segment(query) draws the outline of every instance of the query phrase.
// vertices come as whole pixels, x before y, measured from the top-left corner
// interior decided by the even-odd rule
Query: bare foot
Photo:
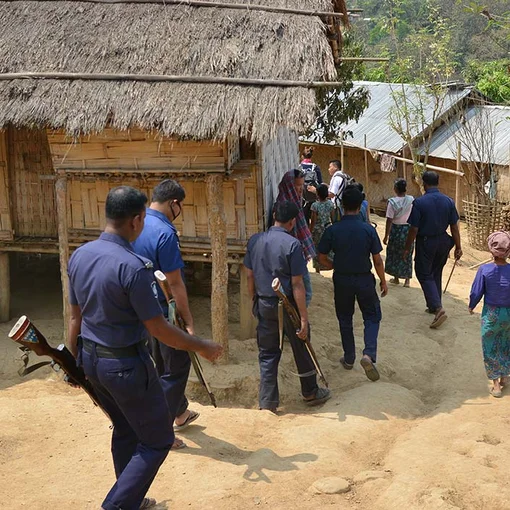
[[[409,288],[410,286],[410,280],[408,277],[406,280],[405,278],[404,286],[405,288]]]
[[[389,280],[391,284],[399,285],[400,282],[398,278],[393,278]]]
[[[505,377],[501,377],[499,381],[501,387],[504,387],[508,385],[509,383],[509,377],[507,376],[503,376]]]

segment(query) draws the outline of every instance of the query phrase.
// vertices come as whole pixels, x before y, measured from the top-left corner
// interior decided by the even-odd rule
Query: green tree
[[[493,61],[489,62],[471,61],[463,73],[465,80],[476,85],[477,89],[485,95],[492,102],[503,104],[510,104],[510,61]]]

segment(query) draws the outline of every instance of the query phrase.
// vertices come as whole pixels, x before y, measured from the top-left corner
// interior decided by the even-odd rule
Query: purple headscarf
[[[488,247],[492,255],[495,257],[503,259],[510,257],[510,233],[503,231],[498,231],[491,234],[487,239],[488,243]]]

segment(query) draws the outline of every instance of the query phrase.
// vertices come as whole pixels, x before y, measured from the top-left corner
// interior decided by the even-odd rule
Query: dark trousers
[[[416,276],[422,288],[428,308],[434,312],[438,310],[442,307],[442,275],[443,269],[448,259],[449,253],[454,245],[452,237],[445,233],[443,235],[431,237],[419,237],[416,239],[415,272]]]
[[[362,354],[369,356],[376,363],[378,333],[382,316],[380,304],[375,285],[375,279],[372,273],[349,275],[334,273],[333,277],[336,314],[339,324],[344,354],[345,363],[353,364],[356,358],[354,333],[353,332],[353,320],[355,301],[357,301],[364,320],[364,341],[365,347]]]
[[[174,435],[164,395],[147,348],[139,347],[139,356],[121,359],[98,358],[94,344],[91,354],[81,348],[79,359],[86,375],[94,388],[100,401],[113,420],[113,430],[111,448],[116,476],[117,480],[102,504],[104,510],[138,510],[141,503],[174,441]]]
[[[258,319],[257,334],[257,342],[259,350],[260,383],[259,394],[259,407],[263,409],[272,409],[279,406],[278,373],[278,365],[281,357],[278,316],[278,300],[259,298],[255,302],[254,311]],[[290,342],[299,375],[311,374],[300,378],[302,394],[305,398],[316,394],[318,388],[314,365],[303,341],[296,336],[296,329],[293,325],[288,315],[284,312],[284,331]]]
[[[157,372],[160,377],[160,382],[165,396],[172,421],[186,411],[189,403],[185,395],[185,391],[190,371],[191,361],[188,351],[178,350],[160,342],[156,338],[152,338],[150,342],[150,350],[155,363]]]

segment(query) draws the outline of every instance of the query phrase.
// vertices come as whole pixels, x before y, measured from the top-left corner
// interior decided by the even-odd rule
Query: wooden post
[[[58,228],[59,252],[63,305],[64,333],[64,341],[67,342],[67,328],[69,321],[70,314],[69,297],[69,285],[67,271],[69,256],[68,227],[68,210],[67,187],[67,180],[65,176],[57,179],[55,184]]]
[[[370,202],[369,197],[368,189],[369,185],[369,178],[368,159],[367,138],[367,134],[364,134],[364,149],[365,147],[364,153],[365,175],[365,192],[367,201]]]
[[[244,265],[241,265],[240,272],[240,339],[245,340],[256,337],[256,321],[252,314],[252,300],[249,295],[248,290],[248,286],[247,271]]]
[[[227,237],[226,220],[224,212],[223,174],[212,174],[207,176],[207,198],[211,244],[212,266],[211,316],[212,330],[213,339],[224,347],[224,353],[219,362],[228,363],[228,288]]]
[[[461,208],[460,207],[460,185],[461,183],[459,175],[456,175],[455,186],[455,203],[457,211],[460,213]],[[461,153],[461,142],[457,140],[457,148],[456,169],[458,172],[462,172]]]
[[[342,170],[345,171],[344,160],[344,134],[342,130],[341,135],[340,145],[341,151],[341,162]]]
[[[9,257],[9,252],[0,252],[0,322],[6,322],[10,320],[10,280]]]

